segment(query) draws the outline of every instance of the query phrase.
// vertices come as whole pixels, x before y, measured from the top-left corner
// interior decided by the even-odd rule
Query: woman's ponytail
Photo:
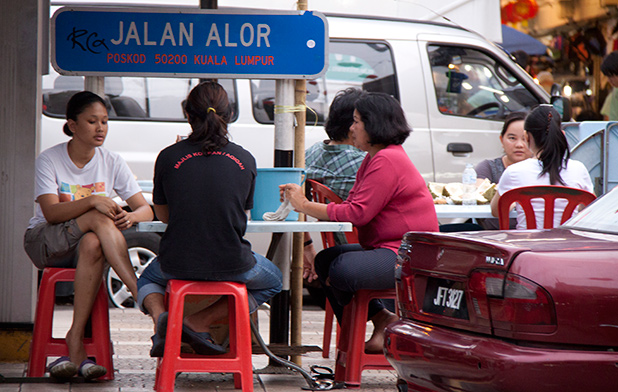
[[[190,124],[192,128],[192,132],[187,139],[191,142],[201,144],[203,152],[207,153],[217,150],[226,145],[229,141],[229,137],[227,125],[231,118],[231,109],[225,89],[218,83],[209,81],[201,83],[192,90],[187,98],[184,108]]]
[[[542,164],[541,176],[547,173],[550,178],[550,184],[555,185],[559,184],[566,185],[560,174],[570,156],[567,139],[561,128],[560,114],[550,105],[541,105],[536,108],[527,116],[524,124],[524,128],[528,134],[532,137],[539,151],[538,158]]]

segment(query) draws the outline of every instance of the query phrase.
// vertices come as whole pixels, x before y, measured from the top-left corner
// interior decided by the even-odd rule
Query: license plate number
[[[423,305],[423,311],[426,312],[461,319],[468,319],[468,315],[465,296],[465,283],[456,281],[434,278],[428,278]]]

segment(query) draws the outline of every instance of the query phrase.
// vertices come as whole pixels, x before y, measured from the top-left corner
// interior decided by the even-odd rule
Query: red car
[[[486,231],[450,234],[410,232],[405,235],[399,250],[399,264],[396,272],[398,304],[401,320],[387,327],[384,349],[386,356],[400,376],[399,391],[538,391],[549,392],[618,391],[618,188],[600,198],[562,226],[549,230]]]

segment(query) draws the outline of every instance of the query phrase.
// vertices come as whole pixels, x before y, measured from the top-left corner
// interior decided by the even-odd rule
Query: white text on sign
[[[188,27],[182,22],[178,23],[175,30],[170,23],[166,23],[162,31],[156,31],[148,26],[148,22],[143,22],[140,30],[135,22],[129,22],[125,32],[125,23],[120,20],[118,28],[118,38],[109,40],[115,45],[160,46],[168,45],[177,46],[193,46],[194,40],[193,27],[193,23],[188,23]],[[270,47],[269,37],[271,30],[269,25],[260,23],[256,25],[249,23],[243,23],[239,29],[239,42],[236,42],[231,38],[229,23],[224,23],[222,26],[212,23],[209,33],[204,42],[207,47],[213,45],[220,47],[237,47],[239,43],[245,47],[255,46],[260,47],[264,46]]]

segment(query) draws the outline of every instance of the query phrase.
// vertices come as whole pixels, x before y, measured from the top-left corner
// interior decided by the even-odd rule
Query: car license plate
[[[423,305],[423,311],[426,312],[455,318],[469,320],[467,309],[465,294],[465,282],[456,281],[429,277],[427,283]]]

